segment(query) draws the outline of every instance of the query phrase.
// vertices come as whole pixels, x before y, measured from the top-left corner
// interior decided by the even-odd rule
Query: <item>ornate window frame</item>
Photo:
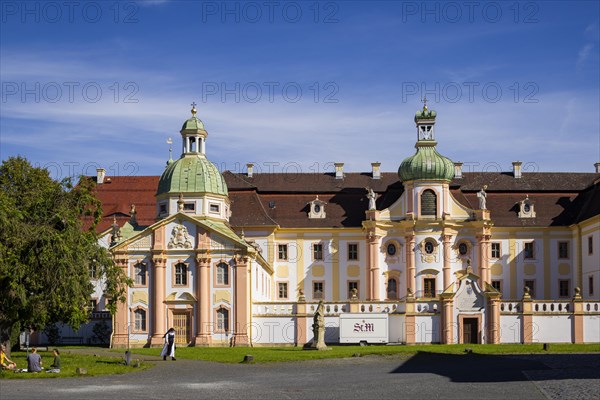
[[[224,259],[222,258],[217,261],[213,263],[213,286],[216,288],[227,288],[231,287],[232,279],[232,270],[231,265]],[[218,274],[219,266],[223,264],[228,268],[226,269],[227,273],[227,284],[219,283],[218,278]]]
[[[172,287],[183,288],[191,287],[190,286],[190,277],[191,273],[190,268],[190,263],[185,261],[181,259],[178,260],[172,263],[171,271],[172,283]],[[185,284],[177,284],[176,282],[176,278],[177,274],[176,273],[177,265],[180,265],[178,264],[183,264],[186,268],[186,272],[185,277],[186,281]]]
[[[131,309],[132,333],[148,333],[149,321],[149,317],[148,308],[139,305]],[[138,311],[143,311],[144,313],[144,328],[146,329],[138,329],[137,324],[136,316]]]
[[[131,267],[131,278],[133,282],[133,287],[140,288],[144,288],[148,287],[149,273],[149,267],[148,262],[143,259],[139,259],[134,261]],[[143,265],[145,268],[144,277],[144,281],[145,283],[140,284],[136,282],[137,273],[136,268],[139,265]]]
[[[215,307],[213,311],[214,319],[214,333],[232,333],[231,327],[232,317],[231,308],[222,304],[217,307]],[[225,329],[221,329],[219,326],[219,311],[224,310],[227,312],[227,316]]]
[[[421,261],[427,263],[438,262],[440,244],[435,238],[431,237],[427,237],[421,241],[418,245],[421,255]],[[433,250],[430,254],[426,252],[426,243],[432,243],[433,247]]]
[[[473,251],[474,246],[472,242],[468,239],[465,238],[457,240],[453,247],[453,248],[455,252],[457,259],[473,259],[472,253]],[[460,249],[461,245],[466,245],[466,250],[465,254],[460,254]]]

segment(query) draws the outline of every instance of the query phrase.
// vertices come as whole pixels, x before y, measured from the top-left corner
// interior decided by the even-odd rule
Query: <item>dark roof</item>
[[[232,212],[230,223],[233,227],[256,226],[279,226],[292,228],[360,227],[368,206],[365,188],[370,187],[378,194],[377,209],[385,209],[392,205],[403,193],[404,187],[395,172],[381,173],[381,179],[374,180],[370,173],[346,173],[343,179],[335,179],[335,174],[291,174],[275,173],[271,174],[255,173],[251,179],[245,174],[233,173],[227,170],[223,175],[228,186]],[[600,202],[599,173],[523,173],[522,178],[516,179],[509,173],[486,172],[482,173],[467,173],[462,178],[451,181],[451,193],[458,202],[469,208],[475,208],[479,204],[475,194],[484,185],[488,185],[487,207],[496,226],[564,226],[587,219],[600,214]],[[149,225],[155,222],[156,212],[155,195],[159,176],[140,176],[136,177],[110,177],[102,184],[97,186],[97,194],[103,204],[104,217],[97,230],[102,231],[109,228],[115,214],[120,225],[129,219],[131,203],[136,205],[138,225]],[[536,219],[519,219],[517,203],[527,196],[535,203]],[[317,197],[326,203],[326,219],[308,219],[308,203]]]

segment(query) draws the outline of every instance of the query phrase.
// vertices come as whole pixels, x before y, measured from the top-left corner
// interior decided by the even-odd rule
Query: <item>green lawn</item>
[[[524,345],[518,344],[504,344],[500,345],[423,345],[407,346],[403,345],[391,346],[331,346],[331,350],[325,351],[304,350],[298,347],[265,347],[243,348],[239,347],[227,348],[181,347],[176,350],[176,358],[211,361],[226,363],[240,363],[246,354],[254,356],[254,361],[260,363],[266,362],[297,361],[317,359],[351,357],[357,353],[361,356],[370,355],[391,355],[404,354],[408,356],[421,352],[443,353],[450,354],[464,354],[465,348],[472,348],[474,353],[485,354],[518,354],[547,353],[541,344]],[[549,352],[554,353],[575,352],[600,352],[600,344],[551,344]],[[132,350],[133,354],[153,355],[158,356],[161,348],[141,348]]]
[[[61,350],[61,372],[57,374],[43,371],[39,373],[16,373],[6,370],[2,371],[1,379],[20,379],[43,378],[55,378],[81,376],[75,373],[77,368],[83,368],[87,369],[87,376],[96,376],[103,375],[122,374],[151,368],[153,365],[146,362],[140,362],[139,367],[127,366],[124,365],[123,357],[98,357],[91,355],[74,354],[66,350]],[[17,363],[17,368],[27,368],[26,352],[12,352],[10,358]],[[52,351],[38,351],[42,358],[42,366],[47,370],[53,362],[53,356]],[[137,359],[134,355],[133,359]]]

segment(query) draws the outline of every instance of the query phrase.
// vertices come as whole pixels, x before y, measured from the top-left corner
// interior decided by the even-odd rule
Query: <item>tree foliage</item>
[[[113,314],[116,310],[116,301],[124,301],[124,288],[132,282],[113,262],[108,251],[98,244],[98,236],[95,229],[102,215],[101,204],[94,194],[94,182],[83,176],[75,187],[68,177],[59,182],[53,180],[46,169],[34,167],[23,157],[13,157],[4,161],[0,167],[0,327],[3,341],[7,339],[13,325],[18,321],[23,328],[41,329],[50,323],[63,322],[77,328],[89,318],[87,305],[93,289],[89,275],[90,263],[95,263],[99,277],[104,283],[106,297],[112,299],[108,307]],[[84,216],[92,222],[88,229],[83,229]]]

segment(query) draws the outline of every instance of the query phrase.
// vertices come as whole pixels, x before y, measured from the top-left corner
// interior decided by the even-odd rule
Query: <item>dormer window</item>
[[[525,199],[519,202],[519,208],[518,217],[521,218],[535,218],[536,216],[535,210],[534,207],[534,203],[529,199],[528,194]]]
[[[167,213],[167,205],[166,203],[162,203],[160,204],[159,205],[159,215],[163,215]]]
[[[219,213],[220,209],[218,204],[210,204],[209,207],[209,211],[212,213]]]
[[[187,202],[183,204],[183,211],[186,212],[194,212],[195,210],[195,203],[191,202]]]
[[[309,210],[308,215],[309,219],[322,219],[326,218],[325,205],[327,204],[319,199],[318,196],[314,200],[308,203],[309,205]]]

